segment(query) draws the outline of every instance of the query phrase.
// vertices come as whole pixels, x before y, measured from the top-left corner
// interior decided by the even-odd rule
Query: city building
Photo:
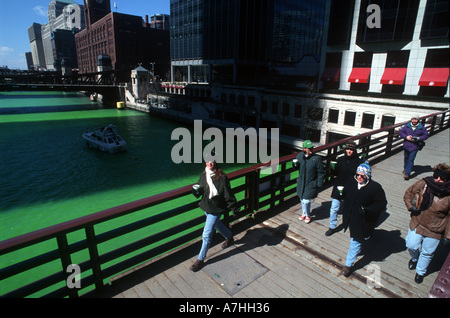
[[[33,69],[38,69],[41,67],[45,67],[46,63],[42,38],[42,25],[38,23],[34,23],[28,30],[30,44],[32,56],[33,64]]]
[[[165,30],[169,30],[170,32],[170,15],[166,14],[155,14],[150,17],[150,27],[156,29]]]
[[[48,8],[48,24],[42,25],[35,23],[29,30],[29,36],[32,55],[34,64],[36,69],[42,69],[53,70],[59,67],[63,58],[71,63],[72,67],[77,67],[77,61],[73,59],[74,55],[70,54],[69,57],[65,52],[69,52],[68,45],[72,51],[74,48],[74,34],[84,28],[84,7],[71,0],[50,0]],[[65,30],[71,32],[61,32],[57,35],[54,33],[60,30]],[[64,51],[54,51],[61,48]],[[54,42],[56,41],[63,41],[60,43]],[[36,28],[40,28],[39,32]]]
[[[164,78],[169,76],[170,64],[170,38],[169,31],[151,28],[148,21],[144,22],[141,17],[111,11],[111,0],[96,1],[84,0],[86,23],[86,28],[75,35],[77,57],[80,73],[91,73],[99,71],[99,66],[105,67],[104,60],[110,61],[110,68],[114,70],[118,81],[129,82],[131,71],[141,64],[144,68],[154,70],[155,75]]]
[[[425,115],[449,108],[449,37],[448,0],[399,0],[281,1],[228,1],[224,2],[195,0],[189,1],[171,1],[171,48],[172,80],[161,87],[168,93],[201,98],[204,111],[198,114],[244,126],[279,128],[283,139],[288,143],[300,145],[299,141],[307,138],[322,144],[410,120],[412,114]]]
[[[325,0],[270,0],[248,1],[235,0],[227,1],[192,0],[171,1],[171,50],[172,82],[237,84],[244,85],[266,85],[270,83],[295,86],[296,79],[301,76],[314,76],[318,73],[321,51],[321,42],[324,24]],[[291,81],[280,81],[290,77]]]

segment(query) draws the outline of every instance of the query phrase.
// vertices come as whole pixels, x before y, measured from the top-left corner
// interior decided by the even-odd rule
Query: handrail
[[[188,218],[184,214],[198,208],[197,201],[191,194],[191,184],[183,187],[128,203],[0,242],[0,257],[22,251],[39,243],[54,244],[56,239],[56,248],[40,255],[30,257],[11,265],[0,267],[0,281],[5,280],[34,268],[59,259],[62,266],[54,269],[50,275],[39,279],[15,290],[9,291],[0,297],[27,297],[47,289],[56,284],[63,285],[52,289],[43,296],[50,297],[77,297],[89,288],[101,291],[105,288],[105,280],[139,264],[198,238],[201,234],[204,217]],[[291,163],[296,154],[290,154],[279,159],[279,168],[276,173],[268,174],[260,173],[268,165],[259,164],[226,174],[233,185],[233,190],[239,199],[239,204],[245,208],[235,216],[225,215],[225,223],[232,224],[241,218],[250,216],[267,206],[272,207],[296,192],[296,172]],[[326,181],[330,180],[330,162],[335,160],[337,156],[343,153],[342,146],[350,140],[359,141],[358,145],[371,161],[384,159],[400,149],[403,141],[395,131],[408,122],[403,122],[317,147],[315,151],[322,155],[326,171]],[[420,118],[431,135],[450,127],[450,110],[446,110]],[[69,288],[67,283],[72,276],[68,269],[72,265],[75,253],[84,252],[89,254],[87,258],[77,264],[83,274],[92,270],[92,274],[80,280],[81,289]],[[131,218],[135,213],[154,208],[159,212],[152,215],[148,212],[138,220],[100,233],[98,227],[106,226],[108,221],[127,216]],[[154,224],[164,222],[175,217],[180,220],[160,232],[151,234],[145,233],[130,241],[126,241],[127,234],[135,233]],[[122,238],[126,242],[118,248],[114,242],[114,249],[100,253],[104,249],[102,245],[118,238]],[[69,244],[69,237],[79,230],[85,230],[80,240]],[[170,203],[176,204],[176,208],[163,206]],[[136,255],[128,256],[131,252],[136,252]]]

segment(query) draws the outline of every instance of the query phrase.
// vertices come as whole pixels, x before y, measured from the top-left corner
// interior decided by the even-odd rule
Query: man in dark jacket
[[[345,231],[350,227],[350,236],[351,238],[349,251],[346,260],[345,265],[341,273],[346,277],[350,276],[352,266],[361,250],[363,241],[368,240],[372,234],[381,213],[386,210],[387,202],[384,190],[379,183],[371,180],[371,176],[372,170],[369,164],[363,163],[357,167],[355,178],[356,182],[353,180],[345,185],[344,192],[344,201],[343,222]]]
[[[299,153],[294,161],[294,166],[299,168],[299,176],[297,182],[297,193],[301,201],[302,207],[302,214],[299,219],[308,223],[310,222],[310,214],[311,200],[318,196],[318,191],[321,187],[324,180],[325,174],[321,157],[317,155],[313,154],[313,145],[311,141],[307,140],[303,144],[303,153]]]
[[[404,126],[399,132],[400,137],[404,138],[403,148],[404,150],[404,168],[403,172],[405,180],[409,180],[410,175],[414,165],[414,161],[418,151],[422,149],[425,143],[424,142],[429,136],[427,129],[419,122],[419,115],[411,117],[411,122]]]
[[[337,215],[340,208],[341,201],[343,198],[343,189],[346,183],[353,179],[354,173],[359,165],[363,163],[363,160],[358,156],[356,143],[353,141],[349,141],[345,146],[345,151],[344,156],[339,157],[333,170],[333,175],[336,175],[337,177],[334,182],[334,186],[331,195],[332,201],[330,209],[330,227],[324,235],[329,236],[335,232],[337,225]]]

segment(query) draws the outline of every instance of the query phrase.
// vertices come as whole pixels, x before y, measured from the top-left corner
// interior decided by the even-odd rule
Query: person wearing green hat
[[[322,160],[319,156],[314,154],[314,146],[310,140],[303,141],[303,152],[299,153],[293,163],[294,167],[299,168],[299,176],[297,180],[297,193],[301,201],[302,207],[302,214],[299,219],[308,223],[311,221],[310,216],[311,200],[317,197],[319,189],[320,189],[323,183],[325,175]]]

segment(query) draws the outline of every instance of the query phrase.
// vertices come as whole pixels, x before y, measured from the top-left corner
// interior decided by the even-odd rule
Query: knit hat
[[[355,142],[354,141],[350,141],[346,144],[345,145],[345,149],[348,149],[356,151],[357,150],[357,146]]]
[[[416,114],[412,116],[411,119],[420,119],[420,116],[417,114]]]
[[[361,164],[357,167],[356,173],[361,173],[365,175],[369,178],[371,177],[372,169],[369,164],[365,163]]]

